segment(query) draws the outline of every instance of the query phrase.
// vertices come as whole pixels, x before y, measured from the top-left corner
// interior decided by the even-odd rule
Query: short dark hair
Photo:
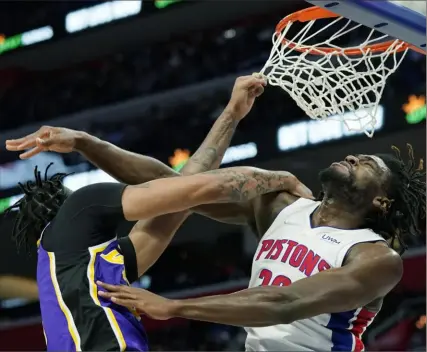
[[[396,155],[388,154],[375,154],[380,157],[391,171],[391,179],[387,189],[387,193],[388,197],[394,200],[391,205],[386,214],[376,214],[376,216],[367,220],[368,226],[388,240],[391,246],[402,254],[407,247],[407,242],[412,238],[418,237],[422,234],[424,221],[426,214],[426,174],[423,167],[423,158],[416,163],[412,146],[407,143],[408,155],[408,159],[406,163],[403,159],[399,147],[391,146]]]
[[[45,171],[44,180],[42,180],[40,171],[36,165],[34,172],[35,181],[29,181],[24,184],[18,183],[19,186],[24,193],[22,198],[6,210],[6,214],[10,213],[13,209],[18,209],[13,228],[12,237],[16,242],[18,249],[23,246],[29,250],[29,241],[37,241],[40,237],[43,230],[55,216],[63,203],[67,197],[67,192],[62,182],[68,174],[64,173],[57,173],[53,175],[48,179],[47,174],[49,169],[53,163],[50,163]]]

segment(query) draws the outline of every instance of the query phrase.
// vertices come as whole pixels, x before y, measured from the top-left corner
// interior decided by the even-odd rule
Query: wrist
[[[238,109],[229,104],[228,104],[221,115],[222,118],[227,119],[233,120],[236,124],[243,118],[242,114],[238,113]]]
[[[176,300],[172,299],[168,301],[167,308],[167,312],[170,317],[171,318],[180,317],[180,315],[183,309],[185,300]]]
[[[75,140],[74,151],[81,152],[83,152],[89,148],[90,148],[91,143],[92,143],[99,139],[85,132],[81,131],[76,131],[75,137],[74,138]]]

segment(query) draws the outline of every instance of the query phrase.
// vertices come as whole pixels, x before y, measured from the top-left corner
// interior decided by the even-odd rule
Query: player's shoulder
[[[254,199],[253,204],[254,215],[256,223],[257,232],[260,237],[265,233],[280,213],[285,209],[297,202],[301,204],[306,202],[313,203],[313,201],[306,199],[301,198],[284,191],[278,192],[269,193]]]
[[[394,250],[384,241],[377,241],[375,242],[359,243],[353,246],[349,251],[347,255],[345,260],[345,264],[356,263],[364,263],[369,262],[376,263],[380,263],[383,265],[390,266],[399,269],[402,267],[402,260],[400,255]]]
[[[102,183],[98,183],[85,186],[75,191],[69,196],[63,206],[75,206],[79,207],[87,205],[96,204],[102,204],[105,199],[109,199],[112,195],[116,195],[120,197],[122,193],[126,186],[125,184],[110,182],[106,182]]]

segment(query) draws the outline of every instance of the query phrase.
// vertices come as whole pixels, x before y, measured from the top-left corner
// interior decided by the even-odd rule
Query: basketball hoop
[[[366,30],[367,27],[322,8],[315,6],[288,15],[279,22],[273,37],[273,47],[269,58],[260,73],[265,75],[270,85],[279,86],[287,92],[311,119],[322,120],[337,119],[343,122],[350,131],[363,131],[369,137],[373,136],[376,123],[376,111],[387,79],[398,68],[409,48],[425,55],[424,51],[399,39],[390,39],[388,35],[380,33],[374,29],[368,29],[365,40],[356,46],[341,47],[339,41],[346,38],[351,40],[355,30]],[[319,26],[318,20],[326,20],[331,19],[327,24]]]

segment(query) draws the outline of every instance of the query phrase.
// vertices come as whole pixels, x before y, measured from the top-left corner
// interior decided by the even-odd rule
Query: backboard
[[[423,50],[426,50],[426,3],[424,0],[412,1],[385,1],[347,0],[305,0],[311,4],[325,8],[335,13],[386,34],[412,44]]]

